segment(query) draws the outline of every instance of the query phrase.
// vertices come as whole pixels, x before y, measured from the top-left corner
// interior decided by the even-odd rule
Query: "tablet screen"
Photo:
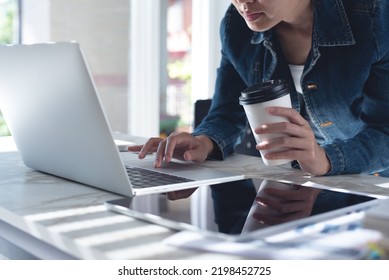
[[[353,193],[338,189],[330,189],[299,185],[286,182],[261,179],[248,179],[198,188],[193,194],[185,198],[185,191],[172,194],[155,195],[121,199],[107,202],[108,209],[137,218],[164,225],[173,228],[179,229],[184,225],[191,229],[210,231],[220,234],[232,236],[246,235],[250,233],[286,224],[293,226],[298,225],[299,222],[316,217],[321,219],[334,217],[354,211],[359,211],[367,208],[376,198],[368,195]],[[176,200],[168,199],[180,195],[181,193],[184,197]]]

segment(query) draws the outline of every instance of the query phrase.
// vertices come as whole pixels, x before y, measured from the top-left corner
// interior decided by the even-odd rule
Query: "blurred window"
[[[165,136],[175,131],[183,131],[190,132],[193,119],[193,112],[191,84],[191,52],[192,38],[191,34],[192,24],[192,0],[168,0],[167,23],[167,50],[168,56],[167,63],[168,79],[166,91],[166,96],[161,96],[161,103],[162,105],[160,119],[160,130],[161,136]]]
[[[0,44],[9,44],[16,43],[20,42],[20,33],[19,10],[19,1],[15,0],[0,0]],[[9,131],[4,120],[4,119],[2,114],[0,110],[0,136],[9,136]],[[1,109],[1,103],[0,106]]]

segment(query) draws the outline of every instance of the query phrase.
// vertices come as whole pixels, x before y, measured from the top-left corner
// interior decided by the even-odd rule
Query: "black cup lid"
[[[251,86],[242,91],[240,96],[239,101],[241,105],[245,105],[265,102],[271,100],[276,99],[285,95],[289,94],[289,88],[287,84],[284,80],[271,80],[269,81]]]

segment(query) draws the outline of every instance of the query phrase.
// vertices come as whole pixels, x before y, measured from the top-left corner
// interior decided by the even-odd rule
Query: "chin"
[[[266,27],[258,26],[254,24],[249,24],[249,23],[247,24],[249,28],[253,31],[258,32],[264,32],[272,28],[270,27]]]
[[[246,19],[246,23],[249,28],[253,31],[258,32],[263,32],[267,31],[275,26],[279,22],[275,22],[270,20],[264,21],[265,20],[247,21]]]

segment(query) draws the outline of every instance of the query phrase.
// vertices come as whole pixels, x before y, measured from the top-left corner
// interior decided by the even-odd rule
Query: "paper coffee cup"
[[[291,108],[290,94],[288,85],[282,80],[272,80],[267,82],[249,87],[242,91],[239,101],[241,105],[243,105],[248,121],[253,132],[256,127],[267,124],[281,122],[290,122],[287,118],[271,115],[267,113],[266,108],[274,106]],[[271,149],[260,151],[263,162],[268,166],[284,164],[291,161],[286,159],[278,160],[267,160],[264,156],[269,152],[285,150],[283,149]],[[258,143],[274,138],[283,136],[285,134],[279,133],[265,134],[259,135],[254,133],[255,140]]]

